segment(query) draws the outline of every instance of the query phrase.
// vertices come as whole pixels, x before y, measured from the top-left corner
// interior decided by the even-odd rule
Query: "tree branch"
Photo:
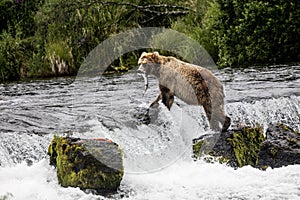
[[[137,10],[140,10],[144,12],[153,14],[159,16],[165,16],[170,15],[174,16],[185,15],[192,11],[190,8],[186,7],[179,6],[173,5],[163,4],[159,4],[147,5],[143,6],[131,3],[124,2],[120,2],[108,1],[104,2],[100,0],[96,0],[92,1],[82,1],[82,3],[86,3],[87,8],[88,7],[91,6],[95,4],[100,4],[104,6],[116,5],[119,6],[126,6],[131,7]],[[67,6],[70,8],[72,5],[75,6],[78,4],[72,2],[73,3],[66,3],[66,7]],[[163,11],[157,11],[157,9],[169,9],[171,10]]]

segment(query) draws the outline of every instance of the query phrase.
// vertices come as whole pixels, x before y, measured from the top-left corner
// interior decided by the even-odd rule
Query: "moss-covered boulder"
[[[262,127],[246,127],[236,130],[230,130],[221,134],[205,135],[193,140],[193,155],[195,159],[205,156],[207,160],[217,160],[222,163],[226,162],[230,166],[235,167],[241,167],[246,165],[250,165],[257,168],[264,169],[269,166],[273,168],[294,164],[300,164],[300,134],[288,127],[283,125],[270,125],[264,137]]]
[[[57,176],[60,184],[65,187],[71,186],[72,187],[78,187],[84,190],[87,189],[100,193],[105,192],[115,191],[119,186],[123,176],[124,170],[123,168],[122,153],[118,145],[109,140],[95,139],[82,139],[66,137],[61,137],[55,136],[48,149],[48,153],[50,157],[50,164],[55,166],[57,169]]]
[[[227,139],[227,140],[232,147],[234,155],[235,158],[239,167],[241,167],[247,165],[256,166],[258,163],[258,156],[262,143],[265,139],[263,133],[262,128],[258,127],[256,128],[244,128],[238,131],[234,131],[232,134],[232,137]]]

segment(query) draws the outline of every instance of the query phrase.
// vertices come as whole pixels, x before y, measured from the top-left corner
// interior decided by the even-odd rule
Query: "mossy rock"
[[[122,156],[122,152],[117,144],[107,140],[79,139],[78,138],[62,137],[55,136],[48,149],[48,153],[50,157],[50,164],[57,168],[57,175],[59,183],[64,187],[78,187],[84,190],[87,189],[95,190],[97,192],[106,192],[115,191],[119,186],[124,174]]]
[[[295,131],[289,127],[283,124],[280,124],[269,127],[266,132],[266,139],[263,143],[260,150],[259,154],[258,163],[258,167],[262,168],[268,166],[274,168],[279,167],[296,164],[300,164],[300,137],[299,132]]]
[[[193,140],[193,157],[197,159],[208,155],[221,163],[226,163],[234,168],[241,167],[248,165],[261,169],[266,169],[268,166],[273,168],[295,164],[300,164],[300,135],[289,127],[281,124],[274,125],[270,124],[265,137],[261,127],[247,127],[235,130],[230,130],[226,132],[219,134],[206,135]],[[211,162],[212,158],[208,160]]]
[[[232,138],[227,139],[230,143],[232,147],[238,166],[241,167],[247,165],[256,166],[258,163],[258,156],[262,143],[265,139],[263,132],[261,127],[257,127],[255,128],[243,128],[240,130],[236,131],[232,133]]]
[[[194,157],[200,158],[202,154],[203,155],[207,155],[215,157],[220,163],[226,163],[233,167],[241,167],[247,165],[256,166],[258,162],[258,155],[261,145],[264,140],[264,136],[262,130],[263,129],[259,127],[253,128],[249,127],[245,127],[237,130],[232,130],[218,134],[208,135],[199,139],[195,139],[193,147]]]

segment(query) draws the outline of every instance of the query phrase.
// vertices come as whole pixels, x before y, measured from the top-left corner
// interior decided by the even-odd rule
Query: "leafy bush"
[[[213,16],[219,13],[219,5],[210,0],[196,0],[193,5],[191,5],[194,11],[190,13],[185,17],[176,21],[172,24],[172,28],[183,33],[199,42],[202,47],[209,53],[212,58],[216,61],[218,60],[218,55],[217,48],[213,41],[213,32],[212,28],[206,25],[208,16]]]
[[[20,39],[20,33],[15,36],[14,36],[7,32],[3,32],[0,36],[0,80],[4,81],[7,80],[19,80],[21,75],[20,69],[25,67],[26,63],[25,46],[25,40]]]
[[[198,0],[196,6],[194,4],[195,12],[191,13],[186,17],[173,23],[172,27],[176,30],[183,32],[195,39],[204,47],[221,67],[234,66],[244,66],[256,64],[266,64],[296,61],[300,60],[299,44],[300,20],[300,4],[295,0],[288,1],[280,0],[279,1],[269,0],[264,1],[260,0]]]
[[[143,27],[170,27],[191,37],[201,44],[221,67],[234,66],[244,66],[263,63],[274,63],[300,61],[299,43],[300,21],[300,4],[295,0],[286,1],[282,0],[200,0],[182,1],[168,0],[163,3],[158,0],[148,0],[144,1],[136,0],[91,1],[85,0],[33,0],[29,1],[23,0],[0,0],[0,81],[7,80],[17,80],[21,77],[51,76],[75,74],[90,51],[113,34],[119,33],[129,29]],[[112,64],[109,69],[118,72],[134,67],[141,51],[137,50],[122,56]],[[174,41],[175,44],[181,47],[185,58],[191,54],[184,48],[191,44]],[[53,66],[54,61],[58,63],[58,67],[65,66],[65,73],[57,73]],[[167,36],[155,39],[160,45],[169,40],[164,40]]]
[[[286,1],[281,0],[277,1],[269,0],[265,1],[257,0],[245,0],[241,1],[233,0],[217,0],[213,5],[207,13],[204,28],[211,31],[213,41],[218,49],[219,65],[223,67],[230,66],[236,66],[265,63],[273,63],[295,61],[300,59],[299,54],[299,40],[298,38],[300,30],[300,7],[296,0]],[[218,12],[211,12],[218,7]]]

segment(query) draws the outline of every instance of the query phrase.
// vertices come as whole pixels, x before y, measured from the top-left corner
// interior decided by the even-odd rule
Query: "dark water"
[[[150,134],[159,134],[160,138],[156,143],[163,144],[172,139],[168,134],[168,127],[172,122],[165,120],[157,120],[153,125],[145,116],[146,108],[157,95],[157,81],[151,77],[149,89],[143,97],[143,77],[133,72],[121,76],[77,79],[73,77],[0,84],[0,166],[10,166],[25,161],[29,164],[46,157],[47,147],[54,134],[66,134],[87,137],[110,137],[130,147],[138,145],[128,143],[143,138],[158,139],[149,137],[146,134],[137,136],[133,131],[144,129]],[[284,122],[296,129],[300,130],[300,65],[286,66],[262,67],[258,69],[247,69],[243,70],[229,69],[214,71],[217,77],[224,83],[226,92],[226,111],[232,118],[234,127],[244,123],[249,125],[260,124],[266,128],[269,123]],[[203,130],[207,132],[207,124],[202,108],[188,106],[176,99],[178,109],[185,109],[188,116],[194,119]],[[162,108],[163,114],[167,116],[169,112]],[[121,136],[121,132],[127,133],[127,136]]]

